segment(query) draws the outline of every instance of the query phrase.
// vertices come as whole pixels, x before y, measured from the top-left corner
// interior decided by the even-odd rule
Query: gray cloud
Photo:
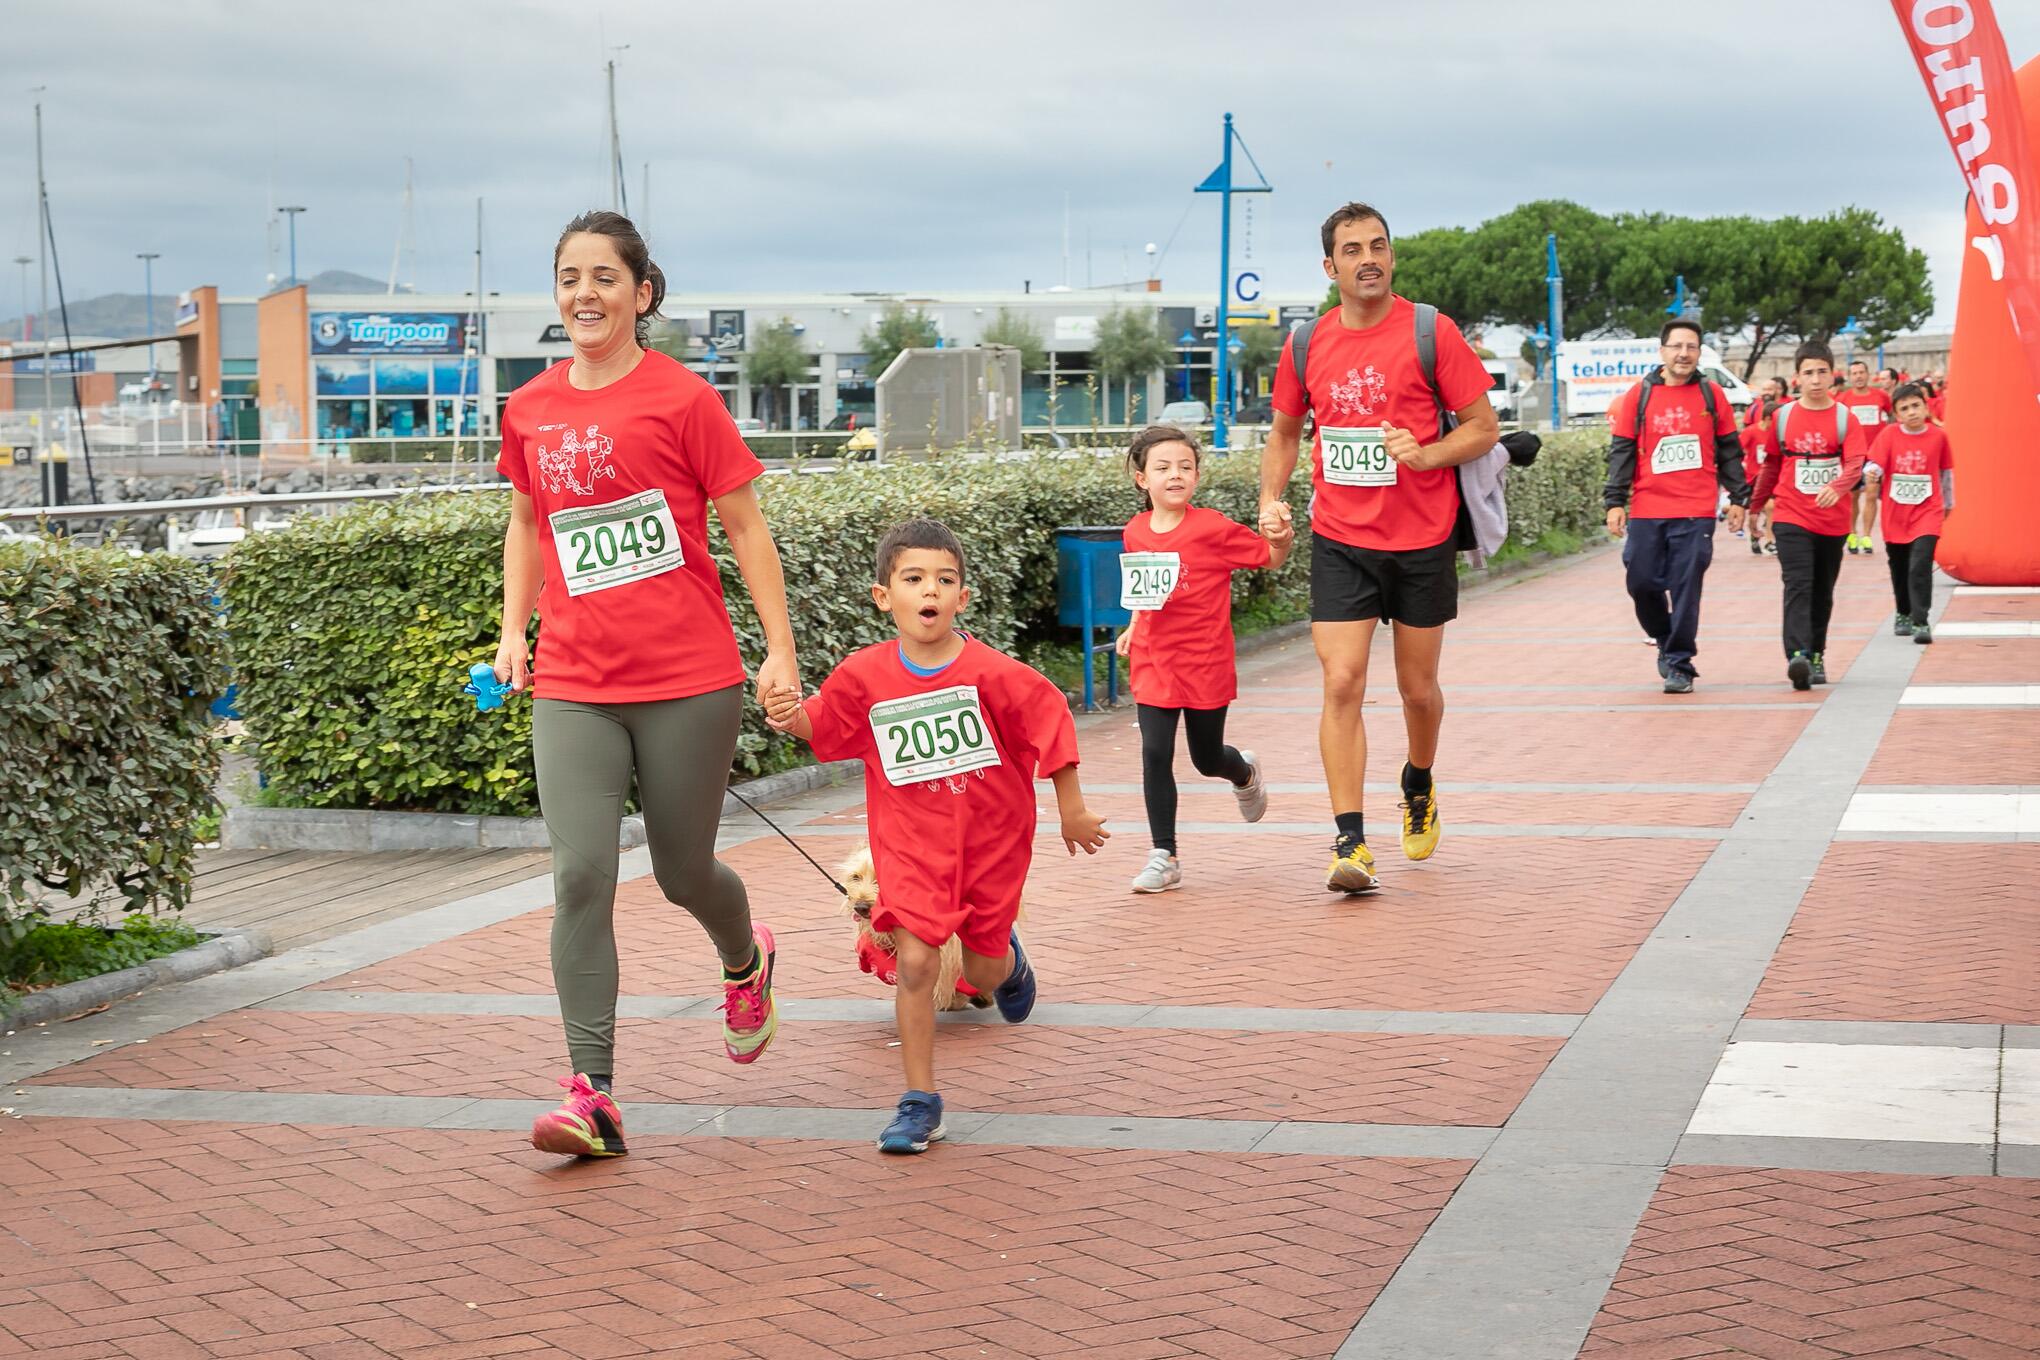
[[[489,287],[541,289],[558,225],[609,195],[602,132],[602,43],[623,44],[619,105],[631,198],[649,161],[653,245],[681,290],[1046,287],[1060,272],[1063,194],[1071,200],[1075,283],[1117,279],[1184,222],[1163,271],[1172,287],[1216,284],[1217,208],[1188,191],[1215,163],[1228,108],[1278,192],[1254,203],[1254,255],[1276,288],[1316,289],[1315,224],[1331,204],[1362,194],[1388,208],[1399,231],[1480,220],[1533,197],[1568,196],[1604,210],[1779,214],[1869,206],[1931,254],[1942,315],[1951,315],[1961,255],[1960,184],[1890,11],[1878,4],[1781,7],[1745,0],[1678,9],[1581,3],[1283,4],[1251,12],[1229,4],[827,5],[566,4],[359,0],[354,3],[8,4],[6,49],[26,55],[0,114],[0,252],[34,253],[29,78],[44,84],[53,207],[73,295],[139,290],[135,250],[160,250],[159,290],[215,281],[230,293],[260,290],[268,202],[302,202],[300,273],[343,267],[380,277],[390,264],[405,155],[417,162],[416,281],[425,289],[464,289],[471,275],[473,199],[487,199]],[[1999,5],[2014,60],[2040,49],[2040,4]]]

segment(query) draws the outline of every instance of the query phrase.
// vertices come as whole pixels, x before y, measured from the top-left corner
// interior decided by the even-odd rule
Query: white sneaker
[[[1267,811],[1268,797],[1258,759],[1251,751],[1241,750],[1240,755],[1251,771],[1251,781],[1244,787],[1235,786],[1233,792],[1243,820],[1251,823],[1260,821]]]
[[[1158,848],[1152,850],[1144,867],[1132,880],[1131,887],[1134,892],[1151,894],[1179,888],[1183,882],[1179,860],[1167,850]]]

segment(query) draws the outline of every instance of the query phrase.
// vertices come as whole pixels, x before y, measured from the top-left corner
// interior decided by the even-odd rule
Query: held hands
[[[1621,507],[1610,507],[1606,513],[1606,529],[1611,538],[1620,539],[1626,537],[1627,511]]]
[[[505,635],[500,642],[493,665],[494,674],[499,682],[508,682],[513,693],[529,689],[529,648],[522,634],[515,636]]]
[[[803,713],[801,693],[797,687],[781,685],[766,686],[761,670],[759,699],[767,717],[768,727],[783,733],[791,732]]]
[[[1278,537],[1293,538],[1294,533],[1291,510],[1284,500],[1264,500],[1261,505],[1257,529],[1272,543],[1278,541]]]
[[[1092,812],[1081,804],[1072,810],[1063,814],[1061,821],[1061,836],[1069,854],[1073,856],[1080,845],[1087,854],[1096,854],[1111,834],[1104,829],[1105,818]]]
[[[1384,451],[1397,463],[1412,470],[1422,470],[1428,466],[1424,459],[1424,452],[1412,432],[1385,423],[1382,427]]]
[[[770,651],[758,667],[755,682],[759,704],[771,713],[770,697],[774,691],[785,690],[791,692],[793,703],[797,708],[800,696],[800,682],[796,660],[791,651]]]

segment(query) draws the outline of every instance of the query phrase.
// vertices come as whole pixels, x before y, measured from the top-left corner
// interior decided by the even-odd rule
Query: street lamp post
[[[145,264],[145,305],[147,320],[147,332],[150,339],[149,350],[149,387],[151,397],[153,401],[158,374],[156,351],[154,340],[156,333],[154,320],[152,270],[153,259],[160,258],[159,252],[138,252],[136,257]]]
[[[1186,401],[1190,399],[1191,389],[1191,353],[1197,342],[1197,337],[1193,331],[1186,327],[1185,331],[1178,337],[1177,345],[1183,352],[1181,398]]]
[[[1226,413],[1229,418],[1236,418],[1240,405],[1239,396],[1241,384],[1241,373],[1237,361],[1245,347],[1238,335],[1234,334],[1229,338],[1225,347],[1227,352],[1230,384]]]
[[[1563,308],[1562,277],[1559,266],[1555,233],[1547,233],[1547,277],[1549,324],[1549,342],[1553,356],[1552,377],[1550,392],[1550,427],[1554,432],[1560,428],[1561,418],[1556,363],[1559,347],[1563,341]]]
[[[13,258],[20,270],[22,340],[26,342],[32,338],[28,300],[27,275],[27,266],[33,262],[33,258],[25,255]]]
[[[295,236],[296,216],[308,210],[303,204],[278,207],[277,211],[286,216],[289,224],[289,247],[290,269],[289,284],[294,287],[298,281]]]
[[[1854,345],[1857,339],[1866,332],[1854,315],[1850,315],[1843,326],[1836,331],[1837,336],[1845,339],[1847,343],[1846,355],[1844,363],[1845,369],[1853,360]]]
[[[1556,380],[1555,365],[1550,364],[1551,335],[1547,325],[1541,321],[1536,331],[1530,337],[1536,349],[1538,378],[1539,383],[1551,381],[1555,393]],[[1553,429],[1557,429],[1554,421]]]

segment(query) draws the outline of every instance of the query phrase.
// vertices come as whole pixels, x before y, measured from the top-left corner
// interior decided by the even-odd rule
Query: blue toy
[[[497,680],[492,666],[486,663],[476,663],[470,668],[468,681],[461,691],[475,698],[478,711],[486,711],[501,707],[512,690],[510,685]]]

